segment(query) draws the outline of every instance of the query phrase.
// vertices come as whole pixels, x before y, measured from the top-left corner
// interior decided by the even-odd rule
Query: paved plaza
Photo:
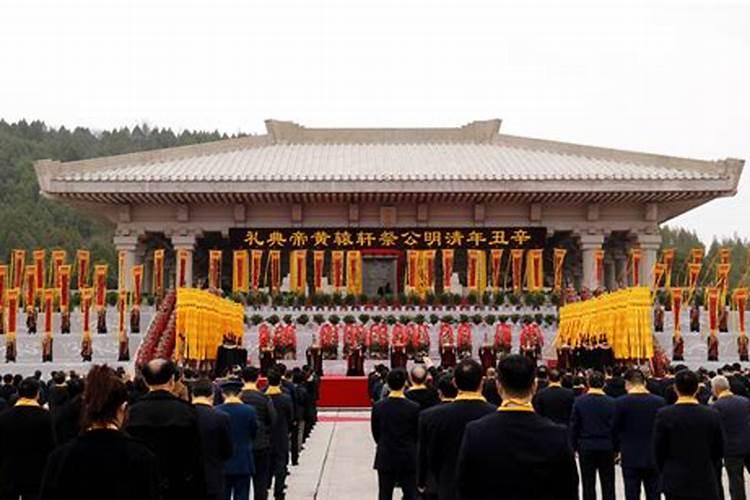
[[[300,465],[291,468],[287,500],[339,500],[351,498],[362,499],[375,499],[377,495],[377,480],[376,473],[372,468],[374,456],[374,444],[370,435],[369,412],[332,411],[321,413],[319,422],[307,443],[300,460]],[[617,499],[625,499],[621,474],[619,466],[616,470]],[[393,498],[401,498],[398,490]],[[729,498],[728,493],[725,488],[725,498]],[[726,486],[726,475],[723,482]]]

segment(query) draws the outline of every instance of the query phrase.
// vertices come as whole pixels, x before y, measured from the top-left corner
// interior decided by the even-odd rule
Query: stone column
[[[586,233],[579,236],[580,245],[582,257],[582,265],[583,275],[582,286],[591,290],[595,290],[598,285],[596,281],[596,264],[594,254],[595,250],[600,250],[604,241],[604,237],[602,233]]]
[[[187,286],[190,287],[194,286],[193,275],[193,258],[197,237],[196,233],[190,233],[186,234],[174,235],[171,238],[172,243],[175,253],[175,272],[179,273],[179,254],[181,250],[187,251],[188,255],[185,271],[185,281]],[[176,273],[174,284],[176,289],[178,284],[177,282],[179,274]]]
[[[627,256],[623,249],[616,249],[614,253],[615,270],[614,289],[618,289],[622,287],[626,287],[628,282],[627,271]]]
[[[117,253],[117,257],[118,267],[115,271],[119,278],[119,258],[120,252],[124,252],[125,257],[124,262],[124,279],[123,288],[129,291],[132,291],[132,269],[136,262],[136,248],[138,244],[138,235],[134,234],[116,234],[114,238],[114,243]],[[120,284],[118,282],[118,289]]]
[[[605,287],[609,290],[613,290],[616,286],[616,268],[615,261],[610,254],[605,254],[604,263],[603,261],[604,269],[604,275]]]
[[[641,249],[641,257],[640,286],[650,286],[653,279],[653,268],[657,262],[658,252],[661,242],[661,234],[652,234],[638,233],[638,242]]]

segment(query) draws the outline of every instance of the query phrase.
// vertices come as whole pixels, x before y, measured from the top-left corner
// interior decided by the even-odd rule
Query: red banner
[[[471,290],[477,291],[479,285],[480,259],[480,250],[467,250],[467,287]]]
[[[20,290],[16,287],[11,289],[7,290],[6,296],[7,310],[8,311],[7,318],[8,323],[7,334],[10,335],[15,335],[16,331],[18,307],[19,307],[19,300]]]
[[[731,260],[731,255],[732,251],[731,248],[720,248],[719,253],[720,260],[720,264],[730,264]]]
[[[262,260],[263,250],[251,250],[251,287],[256,292],[260,285],[261,274],[262,270]]]
[[[45,289],[43,292],[44,326],[43,333],[51,333],[53,328],[54,297],[54,289]]]
[[[163,249],[157,249],[154,251],[153,262],[153,293],[160,298],[164,292],[164,263],[165,253]]]
[[[280,250],[272,250],[269,251],[270,267],[270,290],[275,293],[279,290],[281,282]]]
[[[131,271],[132,275],[132,299],[134,309],[139,309],[142,299],[142,289],[144,269],[144,265],[134,265]]]
[[[35,265],[26,266],[25,285],[25,305],[27,310],[33,309],[36,304],[35,300],[37,292],[36,284],[37,282],[37,274]]]
[[[92,303],[93,293],[92,288],[85,288],[80,290],[81,298],[81,304],[80,308],[82,317],[82,327],[84,335],[90,333],[90,312]]]
[[[127,280],[126,271],[127,250],[119,250],[118,253],[118,264],[117,273],[118,271],[117,288],[119,290],[123,290],[127,288],[126,285]]]
[[[419,264],[419,252],[416,250],[409,250],[406,252],[407,266],[407,274],[406,285],[412,289],[416,289],[419,284],[418,280]]]
[[[209,250],[209,263],[208,284],[209,288],[217,289],[220,288],[221,274],[222,252],[221,250]]]
[[[26,254],[25,250],[17,249],[13,251],[13,277],[11,285],[12,288],[22,289],[23,283],[25,267],[25,258]]]
[[[77,268],[77,288],[80,290],[87,287],[89,283],[88,278],[89,272],[90,256],[90,252],[87,250],[78,250],[76,254]]]
[[[711,287],[707,289],[707,304],[709,316],[709,329],[712,336],[716,336],[718,329],[718,319],[720,303],[720,289],[715,287]]]
[[[498,289],[501,287],[500,279],[501,271],[501,264],[503,252],[503,249],[492,249],[490,252],[490,256],[491,278],[492,286]]]
[[[128,290],[120,290],[118,294],[118,332],[121,338],[126,332],[127,305],[128,297]]]
[[[7,287],[8,265],[0,265],[0,316],[2,316],[2,308],[5,303],[5,296]]]
[[[70,294],[71,272],[71,265],[62,265],[59,269],[60,285],[59,289],[60,299],[60,310],[63,312],[67,312],[70,307]]]
[[[693,248],[690,250],[690,254],[691,262],[694,264],[702,264],[703,259],[704,255],[704,249],[699,247],[695,247],[697,248]]]
[[[670,248],[671,249],[664,249],[662,253],[662,261],[664,265],[664,272],[665,280],[664,284],[665,288],[671,288],[671,281],[674,258],[675,253],[674,249]]]
[[[747,304],[748,292],[747,288],[736,288],[733,295],[735,305],[738,312],[738,317],[739,331],[740,335],[745,336],[746,334],[746,330],[745,313]]]
[[[446,292],[450,290],[452,274],[453,273],[454,251],[453,249],[441,249],[442,262],[443,282],[443,288]]]
[[[543,285],[543,249],[533,249],[527,251],[527,286],[530,291],[538,291],[542,289]]]
[[[233,282],[232,286],[233,292],[248,292],[249,290],[248,274],[249,266],[249,252],[246,250],[235,250],[233,253]]]
[[[665,267],[663,263],[658,263],[654,265],[653,272],[653,276],[652,289],[654,290],[659,288],[661,283],[662,278],[665,272]]]
[[[177,288],[183,288],[188,286],[187,279],[187,270],[188,260],[190,256],[189,250],[185,249],[178,249],[177,254]]]
[[[512,249],[511,252],[511,270],[513,290],[516,293],[520,291],[522,287],[522,266],[524,250],[520,249]]]
[[[680,315],[683,298],[683,292],[682,288],[673,287],[671,289],[672,307],[674,326],[674,334],[677,338],[681,336],[681,332]]]
[[[65,264],[67,253],[65,250],[53,250],[51,256],[52,254],[52,264],[53,288],[60,288],[60,267]]]
[[[559,290],[562,289],[563,283],[563,279],[564,261],[568,250],[561,248],[555,248],[553,256],[553,269],[554,274],[553,285],[555,290]]]
[[[106,306],[107,277],[108,269],[108,265],[106,264],[95,265],[95,276],[94,280],[95,290],[95,304],[98,312],[99,311],[103,310]]]
[[[435,268],[436,250],[426,250],[422,252],[423,258],[423,281],[422,285],[426,288],[432,290],[434,289],[435,273]]]
[[[45,276],[46,275],[45,268],[45,261],[46,251],[42,249],[40,250],[35,250],[33,253],[33,259],[36,272],[36,281],[35,285],[38,293],[42,293],[42,290],[46,287]]]
[[[313,252],[313,283],[315,292],[319,292],[322,287],[322,282],[324,266],[325,258],[325,251],[321,250],[317,250]]]

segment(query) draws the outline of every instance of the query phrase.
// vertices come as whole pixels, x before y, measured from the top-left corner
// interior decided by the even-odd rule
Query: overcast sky
[[[264,132],[264,118],[290,119],[311,126],[454,126],[478,119],[500,117],[506,133],[707,159],[734,157],[750,159],[750,1],[562,1],[316,0],[2,0],[0,7],[0,117],[7,120],[40,119],[54,125],[107,128],[139,124],[252,133]],[[671,222],[693,228],[705,239],[737,233],[750,239],[750,165],[736,197],[713,202]]]

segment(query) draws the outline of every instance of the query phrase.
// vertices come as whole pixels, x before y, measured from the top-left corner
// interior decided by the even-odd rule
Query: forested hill
[[[12,249],[61,248],[68,250],[69,257],[78,248],[90,248],[96,261],[107,260],[111,265],[115,262],[112,241],[112,227],[104,221],[86,216],[60,203],[48,200],[41,196],[33,168],[34,161],[45,158],[68,161],[218,140],[228,136],[217,132],[197,132],[185,131],[178,134],[169,129],[140,126],[100,132],[78,127],[73,130],[49,127],[40,121],[9,123],[0,119],[0,263],[8,263]]]
[[[169,129],[140,126],[99,132],[80,127],[73,130],[49,127],[42,121],[8,123],[0,119],[0,262],[8,263],[12,248],[23,248],[29,251],[38,248],[65,248],[71,256],[77,248],[91,248],[95,261],[107,261],[113,266],[115,261],[112,240],[112,227],[104,221],[79,213],[61,203],[48,200],[40,196],[33,166],[35,160],[45,158],[68,161],[211,141],[228,137],[217,132],[198,132],[184,131],[178,134]],[[684,279],[684,262],[691,248],[702,245],[696,234],[689,230],[664,227],[662,231],[664,247],[672,247],[676,249],[673,283],[681,283]],[[750,242],[733,237],[720,241],[714,241],[707,249],[706,263],[716,262],[714,257],[720,246],[733,248],[733,258],[730,282],[734,287],[745,274]],[[707,274],[702,280],[710,281]],[[704,270],[708,275],[714,270]]]

